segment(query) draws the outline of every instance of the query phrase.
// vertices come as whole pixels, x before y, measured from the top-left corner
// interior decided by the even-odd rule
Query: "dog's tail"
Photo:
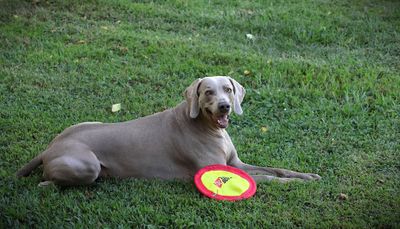
[[[17,177],[25,177],[29,175],[32,171],[40,165],[42,164],[42,154],[40,154],[33,159],[27,164],[20,169],[16,174]]]

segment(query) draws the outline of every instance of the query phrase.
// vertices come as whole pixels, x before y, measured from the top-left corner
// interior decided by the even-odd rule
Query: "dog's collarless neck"
[[[180,126],[186,128],[189,126],[194,131],[202,133],[200,134],[205,134],[210,135],[214,137],[222,138],[224,135],[225,130],[220,128],[215,127],[209,123],[202,113],[201,111],[198,116],[199,117],[193,118],[191,118],[189,114],[190,114],[190,109],[188,103],[185,101],[176,107],[176,118],[179,125]],[[181,123],[185,123],[189,125],[186,125]]]

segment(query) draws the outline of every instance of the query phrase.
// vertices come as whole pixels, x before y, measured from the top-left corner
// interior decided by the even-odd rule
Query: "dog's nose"
[[[230,108],[230,104],[229,103],[225,103],[225,102],[223,103],[219,103],[218,106],[219,110],[221,113],[225,113],[229,112]]]

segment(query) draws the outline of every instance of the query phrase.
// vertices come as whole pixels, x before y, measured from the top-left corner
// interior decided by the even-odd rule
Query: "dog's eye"
[[[232,92],[232,89],[230,88],[225,88],[225,92],[230,93]]]
[[[214,91],[210,90],[207,90],[205,93],[206,96],[210,96],[214,94]]]

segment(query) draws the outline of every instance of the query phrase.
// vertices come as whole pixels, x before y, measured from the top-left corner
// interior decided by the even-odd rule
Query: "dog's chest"
[[[220,157],[224,157],[222,158],[226,161],[228,161],[231,156],[233,148],[232,142],[231,141],[229,137],[230,136],[226,134],[216,139],[212,139],[214,140],[212,144],[210,144],[210,148],[209,150],[213,152],[219,156]]]
[[[232,142],[231,141],[229,137],[230,136],[224,137],[223,140],[223,144],[222,149],[225,155],[225,159],[228,161],[231,156],[233,148]]]

